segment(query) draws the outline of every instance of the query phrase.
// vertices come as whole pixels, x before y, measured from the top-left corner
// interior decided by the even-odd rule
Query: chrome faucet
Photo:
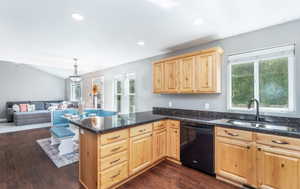
[[[259,109],[260,105],[258,100],[254,98],[253,98],[249,101],[248,108],[249,109],[251,109],[252,102],[253,104],[255,101],[256,105],[256,121],[260,121],[260,114]]]

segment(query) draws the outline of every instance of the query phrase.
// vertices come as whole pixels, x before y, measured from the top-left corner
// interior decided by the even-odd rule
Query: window
[[[82,101],[81,100],[81,93],[82,95],[81,86],[81,82],[74,82],[70,81],[70,100],[76,102]]]
[[[281,47],[235,55],[229,57],[229,99],[229,109],[246,110],[250,99],[255,98],[259,100],[263,111],[294,111],[294,69],[294,46],[284,46],[286,47]]]
[[[129,113],[134,113],[135,111],[136,98],[135,95],[135,74],[129,74],[127,75],[128,91],[128,97]]]
[[[123,97],[122,99],[123,95],[123,84],[122,79],[123,78],[119,77],[115,79],[114,84],[114,102],[115,110],[118,112],[122,112],[122,105]]]
[[[136,100],[135,91],[136,93],[135,86],[135,74],[131,73],[132,74],[120,75],[115,77],[114,82],[114,108],[117,112],[126,113],[131,113],[135,112]]]

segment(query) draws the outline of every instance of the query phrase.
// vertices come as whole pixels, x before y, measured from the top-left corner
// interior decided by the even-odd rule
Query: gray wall
[[[39,70],[27,65],[15,64],[10,62],[6,62],[0,61],[0,90],[1,88],[0,97],[0,118],[5,118],[5,106],[7,101],[25,101],[29,100],[33,101],[38,100],[63,100],[65,97],[65,83],[64,79],[55,76]]]
[[[194,109],[204,109],[204,103],[210,103],[210,110],[223,111],[227,111],[227,57],[232,54],[257,49],[283,45],[286,44],[296,43],[296,58],[295,73],[300,73],[300,52],[298,49],[298,44],[300,44],[300,20],[291,22],[240,35],[212,42],[192,48],[177,51],[166,55],[154,57],[125,64],[112,68],[84,75],[84,88],[89,85],[91,78],[104,75],[105,79],[105,108],[112,109],[112,83],[114,75],[130,72],[136,73],[137,79],[137,111],[142,111],[151,110],[153,106],[158,106],[167,107],[169,101],[172,101],[173,107],[177,108]],[[209,48],[215,46],[219,46],[223,48],[225,52],[223,57],[224,61],[222,65],[222,94],[217,95],[213,94],[185,95],[158,95],[152,93],[152,70],[151,63],[164,57],[176,55],[197,50]],[[296,115],[300,113],[300,88],[296,87],[296,112],[288,115]],[[300,74],[295,74],[295,80],[296,86],[300,79]]]

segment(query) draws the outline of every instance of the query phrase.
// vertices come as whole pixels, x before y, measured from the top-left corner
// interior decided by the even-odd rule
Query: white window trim
[[[288,113],[296,111],[295,110],[295,93],[294,89],[295,87],[294,76],[295,72],[294,68],[295,64],[295,56],[292,55],[288,56],[284,55],[286,56],[276,56],[268,58],[261,59],[257,59],[249,60],[241,62],[236,62],[228,63],[228,76],[227,74],[228,88],[229,90],[227,91],[228,95],[227,102],[227,107],[228,111],[242,111],[251,112],[254,110],[252,109],[244,108],[232,107],[232,65],[241,64],[245,64],[253,62],[254,64],[254,98],[260,99],[259,98],[259,80],[258,82],[259,74],[259,61],[280,58],[288,58],[288,77],[289,75],[288,81],[289,89],[288,108],[270,108],[262,107],[259,109],[263,112],[287,113]]]

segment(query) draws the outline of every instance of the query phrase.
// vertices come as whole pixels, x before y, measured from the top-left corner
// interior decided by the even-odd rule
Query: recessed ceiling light
[[[202,25],[204,22],[205,21],[201,18],[196,18],[194,21],[194,25]]]
[[[137,45],[142,46],[146,45],[145,44],[145,42],[143,41],[139,41],[138,40]]]
[[[163,8],[166,8],[167,9],[175,7],[179,5],[179,1],[178,3],[177,0],[147,0],[150,2],[154,4]]]
[[[72,16],[73,19],[77,21],[81,21],[84,20],[84,17],[81,15],[77,13],[73,13]]]

